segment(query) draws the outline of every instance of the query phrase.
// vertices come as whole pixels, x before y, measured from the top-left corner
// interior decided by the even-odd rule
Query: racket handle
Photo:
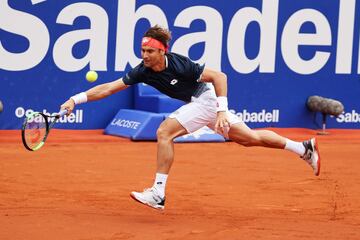
[[[61,117],[67,114],[67,110],[66,109],[64,109],[62,110],[58,113],[59,118],[60,117]]]

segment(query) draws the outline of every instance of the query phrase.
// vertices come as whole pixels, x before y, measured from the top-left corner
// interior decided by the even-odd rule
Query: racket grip
[[[58,113],[59,118],[60,117],[61,117],[67,114],[67,110],[66,109],[64,109],[62,110]]]

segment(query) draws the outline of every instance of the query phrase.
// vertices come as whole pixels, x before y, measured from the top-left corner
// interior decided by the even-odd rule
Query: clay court
[[[330,136],[317,136],[322,159],[322,169],[320,177],[314,177],[310,167],[290,152],[263,148],[247,148],[231,143],[184,143],[175,145],[175,160],[168,183],[166,211],[158,211],[137,203],[128,196],[132,190],[141,190],[152,185],[155,167],[156,142],[132,142],[127,139],[103,135],[101,130],[55,130],[51,132],[45,147],[36,152],[28,152],[22,145],[19,131],[7,130],[0,131],[0,240],[74,239],[78,240],[173,239],[307,239],[360,239],[360,148],[360,131],[350,130],[330,130]],[[302,140],[315,136],[317,131],[305,129],[272,129],[277,132],[295,140]]]

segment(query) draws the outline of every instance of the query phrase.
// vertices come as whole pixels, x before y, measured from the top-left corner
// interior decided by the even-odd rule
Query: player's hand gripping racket
[[[58,113],[50,116],[39,112],[34,112],[25,118],[24,122],[22,126],[22,141],[26,149],[30,151],[35,151],[41,148],[44,144],[51,129],[58,119],[67,114],[67,110],[62,110]]]

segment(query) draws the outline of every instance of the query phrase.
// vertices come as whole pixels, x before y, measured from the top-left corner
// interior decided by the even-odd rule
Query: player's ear
[[[163,55],[165,55],[165,51],[164,50],[160,50],[160,54]]]

